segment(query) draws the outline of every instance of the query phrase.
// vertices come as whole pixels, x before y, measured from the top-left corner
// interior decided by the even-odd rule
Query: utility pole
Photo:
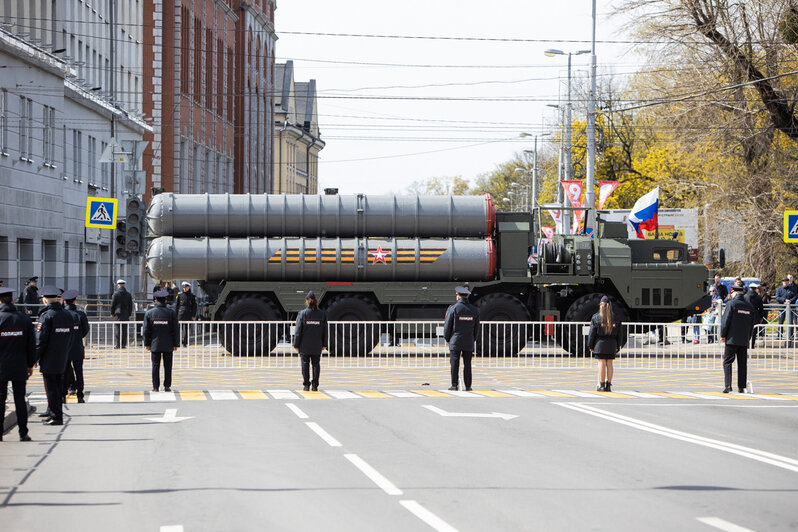
[[[116,0],[109,0],[109,6],[110,48],[109,66],[111,70],[110,75],[110,85],[111,105],[116,108],[116,17]],[[110,233],[109,254],[109,295],[113,294],[115,285],[114,280],[115,248],[115,236],[116,231],[112,229]],[[115,171],[116,163],[112,163],[110,170],[110,194],[112,198],[116,198],[116,173]],[[111,141],[115,143],[115,111],[112,110],[110,126]],[[118,216],[118,212],[114,214]]]
[[[596,147],[595,142],[596,98],[596,0],[592,0],[592,35],[591,58],[590,81],[590,90],[588,102],[586,133],[587,137],[586,193],[585,200],[586,206],[590,209],[588,212],[587,227],[596,230],[595,193],[595,163]]]

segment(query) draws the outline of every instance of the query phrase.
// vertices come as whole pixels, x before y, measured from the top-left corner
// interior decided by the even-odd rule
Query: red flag
[[[598,209],[603,209],[606,202],[615,189],[617,189],[620,184],[618,181],[600,181],[599,186]]]
[[[554,228],[555,227],[549,226],[541,226],[541,229],[544,234],[545,235],[548,242],[551,243],[553,242]]]
[[[561,181],[564,191],[570,202],[572,207],[582,207],[583,181],[571,180],[569,181]]]

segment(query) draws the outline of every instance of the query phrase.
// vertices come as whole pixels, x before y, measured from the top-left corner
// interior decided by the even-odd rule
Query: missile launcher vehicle
[[[624,322],[668,322],[704,311],[711,304],[707,295],[708,271],[703,265],[689,262],[686,244],[670,240],[629,240],[623,223],[599,221],[597,235],[558,235],[540,246],[540,222],[534,213],[496,213],[490,196],[301,195],[163,194],[153,197],[147,215],[149,238],[147,266],[152,278],[163,280],[197,280],[214,301],[209,313],[212,320],[227,322],[275,322],[293,319],[304,306],[304,295],[312,289],[331,322],[348,322],[331,330],[329,351],[341,355],[364,355],[378,344],[382,329],[372,322],[442,320],[447,307],[454,301],[454,286],[465,285],[472,291],[471,301],[479,307],[484,327],[476,349],[484,355],[512,355],[525,348],[533,331],[539,334],[547,328],[519,326],[526,321],[570,322],[550,328],[563,348],[574,355],[586,354],[584,325],[597,310],[602,295],[610,298],[617,316]],[[259,332],[258,328],[229,324],[220,328],[225,347],[236,356],[271,352],[284,331]]]

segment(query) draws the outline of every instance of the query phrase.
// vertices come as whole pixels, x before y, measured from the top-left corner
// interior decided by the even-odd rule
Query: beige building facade
[[[319,131],[315,79],[308,82],[295,82],[294,76],[293,62],[288,60],[285,64],[275,64],[275,137],[274,160],[274,193],[299,194],[318,194],[318,165],[319,153],[326,146]]]

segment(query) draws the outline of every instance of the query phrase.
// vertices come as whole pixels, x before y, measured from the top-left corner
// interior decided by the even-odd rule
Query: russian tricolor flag
[[[638,238],[645,238],[644,230],[650,231],[658,229],[658,204],[659,186],[637,200],[629,216],[629,221],[635,229]]]

